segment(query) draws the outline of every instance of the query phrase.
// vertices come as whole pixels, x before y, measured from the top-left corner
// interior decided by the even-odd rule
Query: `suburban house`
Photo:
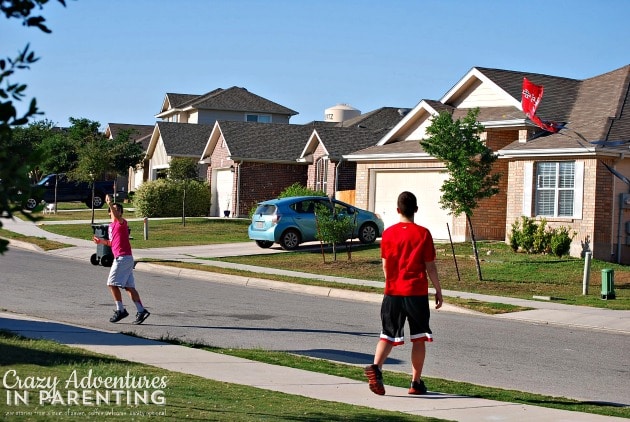
[[[252,93],[242,87],[232,87],[227,89],[219,88],[202,95],[180,94],[167,93],[163,102],[162,107],[156,118],[166,121],[181,123],[209,124],[213,125],[215,121],[220,120],[240,121],[266,123],[289,123],[290,117],[299,113]]]
[[[217,89],[202,95],[181,94],[167,93],[157,118],[163,120],[155,125],[147,150],[148,169],[143,180],[153,180],[164,176],[173,157],[188,157],[197,159],[201,156],[216,120],[288,124],[290,117],[297,114],[297,112],[254,94],[243,88],[232,87],[227,89]],[[205,178],[207,169],[204,165],[200,169],[200,177]],[[188,127],[178,127],[174,125],[190,126]]]
[[[204,124],[195,124],[177,123],[164,121],[156,123],[147,149],[146,156],[149,163],[147,174],[148,174],[148,180],[155,180],[163,177],[167,177],[167,172],[171,159],[176,157],[183,158],[198,159],[199,156],[212,130],[212,125]],[[199,178],[205,178],[206,167],[201,167],[199,170]]]
[[[356,180],[356,163],[345,160],[345,155],[374,145],[403,118],[410,109],[405,109],[390,107],[384,107],[337,123],[333,126],[327,125],[314,128],[299,157],[299,161],[308,163],[308,172],[307,187],[325,192],[329,195],[354,205],[354,200]]]
[[[208,137],[202,152],[200,161],[207,169],[207,178],[212,188],[212,202],[210,216],[230,215],[235,216],[248,215],[249,211],[260,201],[276,197],[284,189],[294,183],[307,184],[307,164],[297,161],[308,137],[313,129],[313,125],[303,125],[225,121],[217,121]]]
[[[588,250],[598,259],[630,264],[630,211],[630,187],[622,177],[630,175],[630,157],[626,157],[630,143],[630,65],[583,81],[540,74],[477,67],[473,68],[438,101],[423,100],[375,145],[346,155],[344,159],[357,165],[355,205],[380,213],[388,226],[396,221],[395,198],[402,189],[414,192],[419,199],[418,223],[428,226],[436,239],[469,240],[470,234],[464,215],[457,218],[439,207],[440,188],[447,175],[443,164],[423,151],[419,141],[426,137],[426,129],[433,115],[445,111],[451,113],[455,119],[464,117],[470,109],[479,108],[478,120],[486,128],[481,138],[500,155],[494,170],[502,174],[498,195],[481,202],[472,219],[476,238],[508,241],[512,224],[523,216],[546,220],[550,227],[564,226],[576,233],[571,248],[571,255],[578,256]],[[545,89],[537,114],[543,120],[566,123],[565,128],[554,134],[541,130],[522,112],[521,99],[524,77]]]
[[[148,146],[154,129],[154,125],[121,124],[119,123],[109,123],[105,130],[105,136],[111,139],[116,137],[125,131],[129,134],[130,138],[133,142],[140,143],[144,151],[148,150]],[[145,158],[144,163],[136,168],[130,168],[125,185],[127,186],[127,191],[132,192],[146,180],[147,176],[146,172],[149,167],[148,162]]]
[[[303,125],[268,124],[226,121],[217,121],[200,160],[204,165],[208,165],[208,179],[212,187],[213,204],[211,210],[211,216],[229,215],[238,216],[247,215],[257,202],[275,197],[288,186],[299,183],[352,203],[355,189],[356,164],[343,161],[343,154],[375,144],[380,138],[400,120],[406,111],[396,108],[386,107],[339,122],[318,121]]]

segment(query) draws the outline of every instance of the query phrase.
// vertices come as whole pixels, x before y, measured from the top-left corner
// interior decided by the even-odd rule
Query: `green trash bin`
[[[615,299],[614,284],[614,270],[610,269],[602,269],[602,284],[601,293],[602,299],[608,300],[609,299]]]

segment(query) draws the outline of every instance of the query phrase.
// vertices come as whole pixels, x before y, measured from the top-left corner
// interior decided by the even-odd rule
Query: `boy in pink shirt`
[[[121,288],[125,289],[134,303],[137,309],[136,319],[132,324],[142,324],[151,313],[143,307],[138,291],[135,289],[135,282],[133,274],[134,262],[129,237],[129,230],[127,222],[122,216],[123,212],[123,206],[112,201],[109,195],[106,195],[106,202],[109,208],[108,213],[110,214],[111,222],[108,229],[109,240],[99,238],[94,236],[93,241],[98,244],[103,244],[111,247],[114,256],[114,260],[108,277],[107,284],[116,304],[116,309],[113,316],[110,318],[110,322],[115,323],[121,320],[129,315],[122,302]]]

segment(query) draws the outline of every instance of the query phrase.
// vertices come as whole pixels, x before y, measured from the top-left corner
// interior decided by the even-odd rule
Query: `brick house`
[[[214,125],[201,155],[200,162],[207,166],[207,177],[212,187],[212,197],[211,216],[220,216],[225,214],[235,216],[247,216],[249,212],[259,201],[276,197],[287,187],[295,183],[307,184],[307,164],[297,161],[308,137],[313,129],[313,125],[303,125],[225,121],[217,121]]]
[[[380,213],[388,225],[395,221],[395,198],[402,189],[414,191],[419,199],[418,223],[429,226],[437,239],[446,239],[450,236],[456,241],[469,240],[469,231],[464,217],[455,218],[439,206],[440,188],[447,175],[442,163],[425,153],[419,145],[432,116],[442,111],[452,112],[454,118],[462,118],[471,109],[480,108],[478,119],[486,127],[482,139],[500,155],[494,170],[502,174],[499,195],[481,202],[472,219],[477,239],[508,240],[512,224],[522,216],[545,218],[551,227],[566,226],[577,233],[571,247],[571,255],[579,256],[586,250],[592,251],[595,258],[626,263],[630,262],[625,221],[630,220],[623,194],[630,188],[606,168],[605,163],[619,173],[630,176],[630,159],[625,156],[630,140],[630,104],[629,100],[630,65],[589,79],[579,80],[531,73],[474,67],[438,101],[423,100],[374,146],[345,155],[345,159],[357,164],[356,189],[356,205]],[[539,129],[522,112],[520,101],[524,76],[545,89],[537,114],[543,119],[568,123],[565,129],[556,134],[549,134]]]
[[[163,120],[155,125],[147,150],[145,172],[143,181],[154,180],[162,175],[168,168],[172,157],[184,157],[199,158],[217,120],[245,122],[288,124],[290,117],[298,113],[295,111],[252,93],[244,88],[232,87],[227,89],[219,88],[202,95],[167,93],[163,101],[161,109],[156,118]],[[200,177],[205,178],[208,166],[199,166]],[[183,127],[184,125],[197,127]]]
[[[373,145],[398,123],[409,110],[391,107],[384,107],[332,125],[322,125],[313,129],[300,156],[298,161],[308,163],[308,176],[307,187],[325,192],[329,195],[353,204],[356,185],[356,163],[345,160],[344,155]]]

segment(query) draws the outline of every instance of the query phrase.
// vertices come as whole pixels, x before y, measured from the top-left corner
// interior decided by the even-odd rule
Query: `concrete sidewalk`
[[[99,330],[4,312],[0,312],[0,329],[14,332],[28,338],[49,339],[63,344],[122,359],[224,382],[253,386],[259,388],[318,399],[422,416],[467,422],[490,421],[503,421],[507,422],[526,421],[550,422],[567,421],[578,422],[621,421],[625,419],[532,406],[430,392],[424,396],[409,396],[405,388],[386,386],[386,396],[376,396],[367,388],[367,383],[329,375],[251,361],[240,358],[125,335],[110,331]]]

